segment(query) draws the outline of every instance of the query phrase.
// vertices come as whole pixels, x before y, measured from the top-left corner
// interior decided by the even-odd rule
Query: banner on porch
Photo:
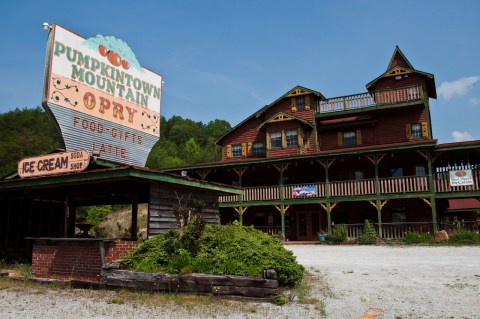
[[[316,186],[314,185],[309,185],[305,186],[293,186],[292,189],[292,195],[294,198],[301,197],[314,197],[316,194]]]
[[[450,186],[462,186],[473,185],[472,171],[470,170],[454,170],[456,171],[451,171],[449,172],[450,180]]]

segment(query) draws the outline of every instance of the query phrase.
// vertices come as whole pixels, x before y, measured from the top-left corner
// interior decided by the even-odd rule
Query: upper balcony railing
[[[383,105],[417,101],[418,100],[422,100],[424,96],[423,90],[421,85],[416,85],[414,86],[369,92],[358,94],[338,97],[322,100],[316,105],[316,113],[327,113],[344,111]]]
[[[244,188],[244,194],[242,199],[239,195],[232,195],[220,196],[219,201],[224,203],[229,202],[248,201],[258,201],[281,200],[282,198],[286,200],[308,198],[323,198],[327,196],[326,188],[327,186],[325,182],[317,183],[286,185],[282,186],[277,185],[256,187],[248,187]],[[429,187],[428,176],[404,176],[402,177],[391,177],[378,179],[380,194],[399,194],[425,192],[430,191]],[[364,180],[333,181],[329,181],[330,195],[332,197],[359,196],[376,194],[375,179],[362,179]],[[473,185],[463,186],[452,186],[447,173],[437,173],[434,177],[434,185],[436,193],[475,191],[480,191],[480,172],[477,170],[472,170],[472,177]]]

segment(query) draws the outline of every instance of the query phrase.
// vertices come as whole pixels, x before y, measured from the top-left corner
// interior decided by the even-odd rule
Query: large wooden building
[[[222,222],[227,223],[237,218],[247,225],[252,225],[269,233],[283,235],[290,240],[314,240],[319,232],[326,231],[339,224],[348,224],[349,237],[357,237],[366,218],[374,223],[381,237],[390,238],[402,237],[406,231],[431,231],[447,227],[454,222],[463,222],[464,227],[475,227],[474,222],[478,216],[480,188],[479,181],[480,141],[440,144],[433,138],[429,99],[437,97],[433,74],[416,70],[397,46],[385,72],[366,85],[368,92],[331,98],[327,98],[317,91],[297,86],[244,120],[216,142],[223,147],[223,161],[171,170],[175,172],[186,171],[188,175],[211,181],[240,186],[245,190],[244,195],[220,196],[220,207]],[[451,174],[465,180],[452,182]]]

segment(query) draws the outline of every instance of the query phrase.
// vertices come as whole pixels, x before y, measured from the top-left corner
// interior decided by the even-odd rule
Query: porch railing
[[[382,234],[383,238],[390,239],[400,239],[404,238],[407,232],[417,232],[422,233],[429,232],[433,235],[433,224],[426,222],[410,222],[406,223],[382,223]],[[347,234],[350,239],[357,239],[363,232],[364,224],[346,224],[347,228]],[[378,235],[379,231],[379,227],[378,223],[373,223]]]
[[[379,178],[380,193],[386,194],[391,193],[407,193],[414,192],[429,191],[428,182],[428,176],[404,176],[406,177],[388,178]]]
[[[281,226],[254,226],[254,228],[268,234],[273,235],[277,235],[281,234]]]
[[[316,113],[325,113],[336,112],[369,107],[380,105],[391,104],[419,100],[424,98],[422,86],[419,85],[402,88],[369,92],[352,95],[338,97],[321,100],[317,106]]]
[[[434,182],[435,186],[435,192],[452,192],[463,191],[480,190],[480,181],[479,183],[480,177],[480,172],[476,170],[472,170],[473,185],[459,186],[450,186],[450,179],[449,172],[436,173]]]
[[[330,182],[330,192],[331,196],[351,196],[360,195],[375,194],[375,179],[363,179],[365,180],[351,181],[334,181]]]
[[[412,193],[429,191],[428,176],[404,176],[400,177],[379,178],[379,189],[381,194]],[[329,183],[330,189],[330,196],[334,197],[351,196],[370,195],[375,194],[375,179],[365,179],[356,181],[332,181]],[[283,185],[283,199],[308,198],[322,198],[326,196],[326,183],[321,183],[299,184]],[[472,170],[473,185],[465,186],[450,186],[450,182],[448,173],[439,173],[435,174],[434,183],[436,192],[452,192],[480,190],[480,171]],[[249,187],[244,188],[244,192],[243,201],[256,201],[277,200],[281,199],[281,186],[277,185],[275,186]],[[219,202],[235,202],[240,200],[240,195],[228,195],[219,197]],[[311,191],[302,196],[293,193],[295,187],[310,186]]]

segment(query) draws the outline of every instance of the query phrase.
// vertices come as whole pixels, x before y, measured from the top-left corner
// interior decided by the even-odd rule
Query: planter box
[[[147,291],[176,293],[181,292],[204,294],[208,294],[218,296],[228,296],[244,298],[252,298],[264,300],[269,300],[278,293],[278,281],[274,279],[225,275],[195,274],[180,274],[150,273],[119,269],[118,263],[114,263],[103,266],[101,274],[101,284],[107,287],[125,288],[130,289]],[[264,272],[269,278],[276,278],[276,273],[272,273],[272,269]]]

